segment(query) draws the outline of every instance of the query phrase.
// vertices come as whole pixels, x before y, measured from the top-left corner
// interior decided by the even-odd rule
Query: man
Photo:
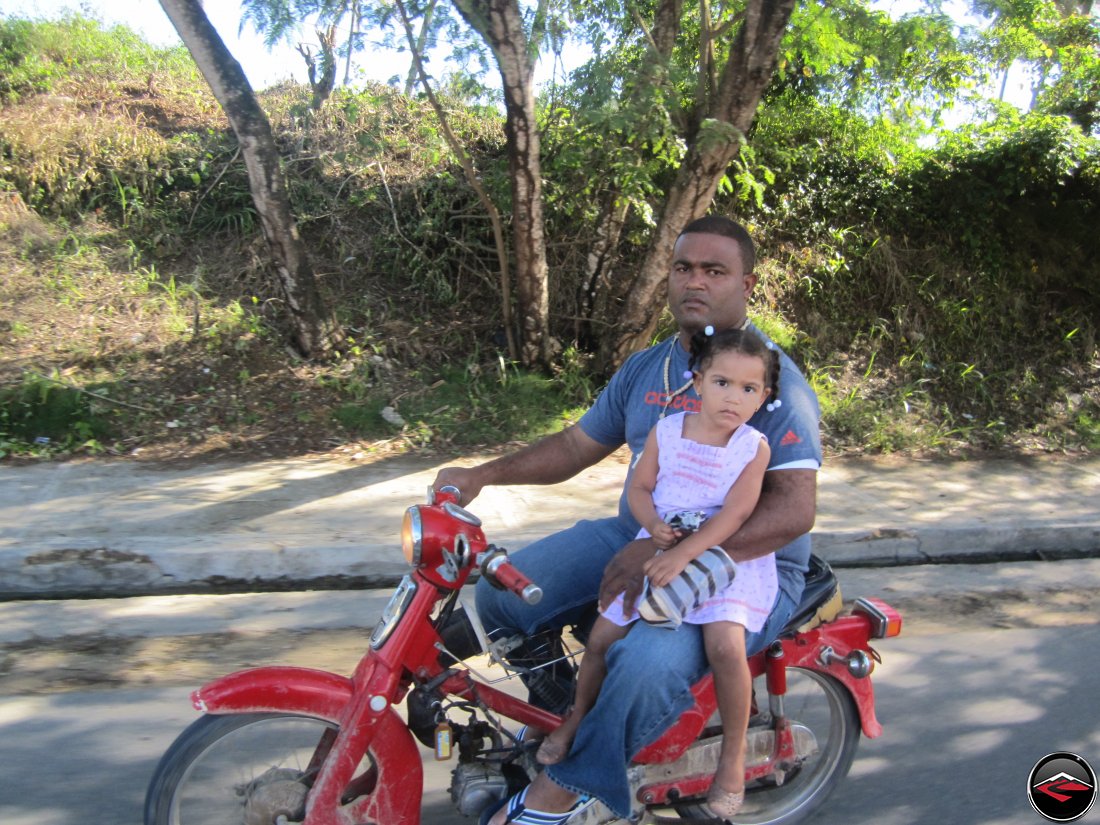
[[[637,459],[651,427],[668,412],[694,409],[698,399],[686,375],[691,335],[711,324],[715,329],[749,326],[745,308],[756,283],[754,246],[745,228],[726,218],[711,215],[689,223],[677,239],[668,284],[668,300],[679,334],[628,358],[578,424],[516,452],[472,468],[443,468],[435,480],[436,489],[448,483],[458,487],[466,504],[487,485],[550,484],[563,481],[604,458],[625,442]],[[692,703],[690,688],[707,670],[699,626],[684,625],[675,632],[638,622],[608,653],[608,675],[596,704],[581,724],[567,760],[547,768],[528,789],[519,808],[563,817],[589,797],[598,798],[620,817],[628,817],[631,803],[625,768],[632,756],[655,739]],[[798,605],[810,551],[809,531],[815,519],[817,469],[821,461],[817,399],[791,360],[781,353],[780,405],[770,412],[763,409],[749,422],[768,437],[772,453],[760,500],[750,519],[722,545],[736,561],[775,552],[780,591],[769,621],[759,633],[745,635],[749,654],[761,650],[781,629]],[[544,590],[543,600],[534,607],[481,581],[477,590],[477,610],[487,630],[530,635],[546,628],[577,624],[597,597],[603,605],[625,590],[625,603],[632,604],[642,586],[641,566],[647,559],[620,552],[640,529],[627,506],[625,487],[617,517],[581,522],[512,554],[512,562]],[[506,822],[504,809],[493,816],[492,825]]]

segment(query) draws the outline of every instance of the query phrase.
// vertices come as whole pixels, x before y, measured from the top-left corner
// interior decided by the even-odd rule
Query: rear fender
[[[863,734],[869,738],[881,736],[882,728],[875,714],[873,686],[870,677],[856,678],[840,663],[825,665],[819,660],[824,647],[832,647],[837,654],[844,656],[854,649],[869,651],[870,622],[866,616],[852,615],[839,618],[782,640],[785,667],[800,667],[828,674],[841,683],[848,691],[857,707]],[[679,758],[697,738],[716,707],[712,677],[708,674],[692,688],[694,702],[662,736],[635,755],[634,761],[640,763],[666,762]],[[749,658],[750,671],[754,677],[764,673],[766,656],[762,653]]]
[[[831,647],[838,656],[842,657],[854,650],[869,651],[870,622],[865,616],[851,615],[829,622],[811,630],[782,640],[785,667],[800,667],[826,674],[834,678],[847,688],[855,703],[860,717],[862,732],[867,738],[875,738],[881,735],[882,727],[875,714],[874,692],[870,675],[860,678],[853,676],[841,661],[826,665],[822,662],[821,655],[824,648]]]

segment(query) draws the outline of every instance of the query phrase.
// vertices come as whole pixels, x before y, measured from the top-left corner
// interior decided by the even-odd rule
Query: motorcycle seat
[[[834,619],[841,611],[843,602],[838,581],[831,567],[824,559],[811,554],[803,592],[799,605],[779,635],[784,637],[807,631],[827,621]]]

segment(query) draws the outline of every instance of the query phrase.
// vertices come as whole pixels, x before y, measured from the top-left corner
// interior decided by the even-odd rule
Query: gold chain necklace
[[[679,335],[674,335],[670,340],[669,350],[664,361],[663,376],[664,401],[659,420],[664,418],[674,398],[687,391],[693,385],[693,377],[688,379],[684,384],[674,391],[671,391],[671,362],[674,351],[679,339]],[[738,328],[742,330],[746,329],[749,323],[747,316]]]

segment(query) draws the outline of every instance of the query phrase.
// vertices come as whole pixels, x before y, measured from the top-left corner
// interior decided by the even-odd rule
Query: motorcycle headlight
[[[419,506],[414,506],[407,509],[404,515],[401,532],[402,549],[405,558],[409,564],[415,567],[421,565],[423,532]]]

